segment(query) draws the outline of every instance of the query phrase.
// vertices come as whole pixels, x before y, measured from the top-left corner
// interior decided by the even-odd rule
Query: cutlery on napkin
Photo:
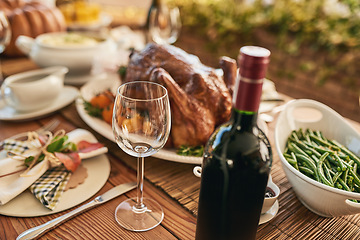
[[[137,185],[136,181],[135,182],[127,183],[116,186],[96,198],[90,202],[77,208],[74,210],[66,214],[45,223],[36,227],[27,230],[22,233],[16,238],[17,240],[28,239],[32,239],[38,237],[46,232],[51,229],[67,220],[91,208],[108,201],[135,188]]]
[[[0,206],[5,204],[20,194],[35,183],[49,168],[49,164],[45,160],[37,164],[27,172],[26,176],[21,176],[25,169],[21,162],[11,157],[7,157],[5,151],[0,152]],[[77,129],[67,134],[69,138],[68,140],[72,142],[77,143],[83,140],[94,143],[99,141],[88,131],[83,129]],[[81,159],[83,160],[87,158],[93,157],[107,152],[107,147],[103,147],[93,151],[85,153],[79,153]],[[62,192],[54,195],[58,198],[53,197],[49,200],[55,201],[55,205],[50,203],[50,205],[53,209],[55,207],[56,203]],[[25,151],[23,154],[26,156],[32,156],[31,151]],[[20,149],[20,152],[27,149],[16,146],[16,149]]]

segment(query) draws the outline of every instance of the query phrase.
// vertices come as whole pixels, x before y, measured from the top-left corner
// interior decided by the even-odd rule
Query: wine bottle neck
[[[242,77],[239,74],[239,81],[237,81],[237,84],[236,89],[234,93],[234,100],[233,107],[239,111],[250,112],[258,112],[258,111],[260,104],[262,92],[263,79],[250,79]]]
[[[243,111],[233,108],[232,117],[234,122],[234,126],[241,126],[241,129],[244,130],[251,130],[257,123],[257,119],[258,113],[256,112]]]

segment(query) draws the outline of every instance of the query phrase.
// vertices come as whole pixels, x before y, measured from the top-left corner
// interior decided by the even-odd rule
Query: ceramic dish
[[[262,214],[261,214],[259,222],[259,225],[263,224],[270,221],[271,220],[275,217],[278,212],[279,208],[279,205],[278,200],[276,200],[272,207],[266,212]]]
[[[114,94],[120,85],[120,80],[112,79],[108,79],[100,80],[96,80],[86,83],[80,90],[80,94],[82,98],[78,98],[76,102],[76,107],[78,112],[80,116],[91,128],[110,140],[115,141],[112,130],[111,125],[100,119],[88,115],[84,108],[83,99],[90,100],[94,96],[99,93],[109,88]],[[176,154],[175,149],[162,149],[158,152],[152,156],[165,160],[191,164],[202,164],[202,157],[183,156]],[[267,134],[267,126],[265,122],[259,119],[258,124],[261,129]]]
[[[11,107],[6,105],[4,101],[0,98],[0,120],[7,121],[19,121],[35,119],[52,113],[68,105],[76,99],[79,93],[78,89],[70,86],[64,86],[64,87],[57,99],[46,107],[44,108],[29,112],[20,112]]]
[[[287,161],[282,154],[285,148],[287,139],[292,130],[297,130],[301,128],[305,130],[307,128],[321,131],[326,138],[335,140],[346,147],[358,156],[360,156],[360,134],[339,114],[327,106],[317,101],[304,99],[294,100],[286,104],[285,108],[279,116],[275,129],[275,144],[277,153],[280,157],[283,169],[298,198],[308,209],[317,214],[324,217],[337,217],[339,216],[360,213],[360,204],[349,200],[350,199],[360,200],[360,193],[350,192],[331,187],[316,181],[308,177],[297,170],[291,165]]]
[[[30,217],[48,215],[63,211],[73,207],[87,200],[99,191],[107,181],[110,173],[110,163],[105,154],[92,157],[90,152],[86,157],[90,157],[92,158],[83,159],[82,164],[87,170],[88,176],[83,183],[79,185],[74,189],[70,189],[64,192],[56,208],[52,211],[44,207],[34,196],[29,190],[27,190],[6,204],[1,206],[0,207],[0,214],[19,217]],[[90,139],[96,139],[90,132],[86,131],[87,135],[86,140],[93,142],[95,141]],[[5,152],[3,150],[0,154],[0,159],[6,156]]]
[[[56,65],[68,67],[69,71],[69,74],[89,74],[91,69],[94,58],[101,54],[116,52],[116,43],[110,38],[104,38],[100,36],[94,36],[86,33],[66,32],[54,32],[52,33],[45,33],[38,36],[34,39],[23,35],[18,37],[16,41],[16,45],[21,51],[27,55],[40,67],[47,67]]]
[[[273,206],[277,200],[280,194],[280,190],[278,186],[272,181],[272,178],[270,174],[269,177],[267,185],[267,188],[270,188],[274,195],[273,197],[265,197],[264,202],[263,204],[261,213],[264,214],[269,211]]]

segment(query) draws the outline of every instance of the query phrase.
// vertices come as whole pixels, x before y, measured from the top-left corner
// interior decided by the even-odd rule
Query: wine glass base
[[[137,198],[132,198],[127,200],[126,200],[119,204],[116,209],[115,214],[115,218],[119,225],[128,230],[134,231],[138,232],[145,231],[152,229],[159,225],[162,221],[164,217],[164,213],[162,208],[156,201],[147,198],[143,198],[143,203],[145,207],[141,209],[137,208]]]

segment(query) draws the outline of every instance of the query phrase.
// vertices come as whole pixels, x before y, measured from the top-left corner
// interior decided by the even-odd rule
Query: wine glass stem
[[[2,68],[1,63],[1,58],[0,61],[0,87],[4,79],[3,78]]]
[[[138,157],[137,160],[137,204],[136,208],[141,209],[142,209],[146,206],[143,203],[143,191],[144,173],[144,157]]]

